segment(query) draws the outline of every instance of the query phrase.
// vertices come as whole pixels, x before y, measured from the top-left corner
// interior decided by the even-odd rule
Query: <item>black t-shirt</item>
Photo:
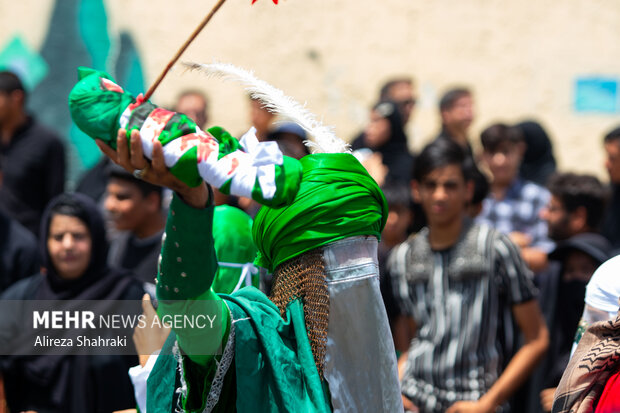
[[[40,271],[40,260],[36,238],[26,229],[15,220],[0,212],[0,292],[4,291],[11,285],[19,280],[35,274]]]
[[[8,145],[0,145],[0,155],[3,159],[3,184],[0,190],[0,207],[10,216],[18,221],[38,237],[40,220],[45,207],[52,198],[64,191],[65,171],[66,165],[64,145],[58,136],[29,117],[25,122],[15,133]]]
[[[157,266],[158,260],[161,250],[162,231],[146,239],[139,239],[132,234],[128,233],[123,233],[117,238],[111,242],[110,252],[108,262],[110,266],[130,271],[137,279],[143,282],[153,283],[157,275]]]

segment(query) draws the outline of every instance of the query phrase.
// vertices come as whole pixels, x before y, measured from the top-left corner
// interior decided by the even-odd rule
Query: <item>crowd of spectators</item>
[[[601,149],[606,155],[607,184],[590,175],[557,170],[552,141],[539,121],[529,120],[514,124],[496,123],[486,126],[478,138],[469,131],[475,116],[473,91],[463,86],[447,90],[438,102],[439,132],[418,154],[411,152],[406,126],[415,115],[416,99],[413,79],[404,77],[385,82],[369,112],[368,122],[350,144],[354,154],[383,189],[389,211],[379,248],[380,283],[397,355],[405,410],[429,412],[486,411],[551,412],[555,392],[569,361],[582,316],[587,286],[596,269],[620,251],[620,126],[601,138]],[[18,77],[9,72],[0,72],[0,289],[2,299],[141,299],[143,292],[153,293],[169,194],[104,159],[81,177],[74,194],[65,194],[65,150],[61,138],[37,122],[25,109],[27,94]],[[47,408],[51,411],[111,411],[136,407],[126,369],[137,362],[130,358],[0,358],[6,400],[12,412]],[[298,159],[309,153],[304,143],[306,132],[297,124],[277,119],[255,100],[250,100],[250,119],[259,140],[275,140],[284,154]],[[201,91],[190,90],[180,94],[174,108],[194,119],[200,128],[207,126],[208,99]],[[243,209],[249,222],[260,206],[251,200],[230,197],[215,191],[216,204]],[[269,274],[261,274],[260,287],[269,290]],[[111,394],[92,392],[104,383]],[[101,408],[92,408],[92,399],[105,400]],[[81,396],[72,396],[78,384]]]
[[[609,132],[602,140],[601,149],[605,151],[609,183],[602,183],[595,176],[557,170],[551,140],[539,121],[529,120],[514,124],[496,123],[484,127],[475,146],[469,129],[474,117],[473,93],[467,88],[457,87],[446,91],[439,101],[440,133],[417,155],[401,147],[398,159],[384,155],[384,148],[396,147],[403,138],[392,120],[382,128],[392,132],[392,138],[375,125],[390,116],[395,103],[383,93],[371,110],[368,126],[352,143],[358,157],[384,189],[392,215],[401,217],[408,231],[382,235],[383,252],[380,256],[384,300],[391,323],[396,350],[400,354],[399,369],[405,410],[427,412],[486,411],[551,412],[556,391],[581,331],[590,323],[582,317],[587,284],[598,267],[620,252],[618,193],[620,154],[620,127]],[[409,187],[409,215],[402,215],[402,202],[392,203],[394,181]],[[412,165],[407,179],[398,179],[405,164]],[[383,168],[378,168],[368,151],[379,154]],[[607,287],[618,310],[618,296],[614,297],[615,287],[611,282]],[[612,378],[619,369],[616,364],[610,368]],[[384,231],[399,231],[391,224]],[[608,388],[616,382],[609,378]],[[410,87],[411,101],[416,102]]]

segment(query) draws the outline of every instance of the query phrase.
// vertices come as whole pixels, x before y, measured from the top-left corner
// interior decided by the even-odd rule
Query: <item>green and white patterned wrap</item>
[[[81,67],[79,71],[79,81],[69,94],[69,106],[72,118],[78,127],[93,139],[99,139],[115,149],[118,128],[126,128],[128,140],[132,130],[139,129],[141,136],[144,155],[148,158],[152,158],[153,144],[157,139],[163,146],[165,164],[175,176],[190,186],[195,186],[204,180],[224,193],[251,198],[262,204],[277,208],[292,202],[299,188],[302,172],[301,166],[297,160],[283,155],[275,142],[258,142],[253,127],[238,141],[221,127],[214,127],[204,132],[186,115],[166,110],[144,100],[140,94],[137,98],[123,90],[107,73]]]

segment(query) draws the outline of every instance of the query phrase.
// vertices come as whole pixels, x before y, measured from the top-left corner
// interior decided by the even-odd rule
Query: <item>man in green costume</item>
[[[161,143],[154,142],[151,165],[142,155],[140,136],[137,131],[132,132],[129,146],[124,130],[119,130],[116,151],[100,142],[99,146],[110,157],[128,170],[143,170],[143,180],[172,188],[176,193],[170,206],[157,285],[160,316],[212,312],[214,302],[221,310],[221,329],[175,329],[175,335],[163,348],[175,357],[160,357],[148,379],[147,412],[195,411],[310,412],[348,411],[391,412],[402,411],[393,346],[379,290],[376,255],[377,239],[385,223],[387,208],[381,190],[351,154],[314,154],[301,159],[303,175],[299,190],[292,204],[279,209],[263,207],[255,219],[253,234],[260,256],[259,263],[274,272],[274,286],[270,299],[253,287],[243,288],[231,295],[216,295],[211,288],[217,265],[212,234],[213,207],[209,187],[204,184],[191,188],[179,181],[166,169]],[[173,403],[174,393],[180,393],[180,407]]]

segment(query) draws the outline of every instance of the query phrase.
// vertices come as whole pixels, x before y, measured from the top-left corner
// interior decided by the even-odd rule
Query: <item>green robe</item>
[[[177,343],[185,355],[164,355],[159,358],[147,382],[147,407],[149,413],[176,411],[172,399],[177,389],[184,388],[181,406],[188,411],[202,411],[219,388],[219,402],[212,411],[264,412],[331,412],[331,404],[327,383],[319,377],[305,328],[302,303],[297,300],[290,303],[283,320],[278,309],[264,294],[252,287],[242,289],[230,295],[216,295],[211,288],[217,269],[217,260],[213,246],[212,226],[213,207],[201,211],[190,208],[175,196],[171,204],[162,250],[157,289],[160,315],[218,313],[221,320],[217,331],[195,329],[175,330]],[[278,209],[264,207],[256,218],[252,234],[260,253],[259,263],[271,269],[294,256],[337,240],[358,235],[371,235],[379,237],[387,216],[387,206],[380,188],[351,154],[320,154],[306,156],[301,160],[303,176],[299,191],[291,205]],[[165,349],[170,354],[174,347],[170,341]],[[182,370],[182,378],[175,377]]]
[[[327,386],[319,377],[305,329],[302,304],[297,299],[287,307],[286,321],[282,318],[278,309],[263,293],[252,287],[244,288],[231,295],[217,295],[209,288],[216,270],[211,227],[214,207],[198,210],[187,206],[175,195],[171,204],[166,230],[158,281],[159,312],[161,316],[180,313],[179,303],[186,300],[209,303],[211,312],[214,303],[223,304],[221,330],[204,338],[204,331],[176,331],[177,336],[168,340],[147,382],[147,409],[149,413],[174,412],[173,396],[182,383],[177,375],[179,358],[183,366],[183,380],[186,384],[187,392],[181,403],[185,410],[193,412],[204,411],[219,365],[223,365],[222,355],[206,356],[199,349],[191,354],[200,338],[221,345],[224,355],[229,340],[234,340],[234,359],[224,376],[219,401],[213,411],[218,411],[261,412],[301,411],[306,412],[331,412]],[[190,354],[181,356],[172,354],[175,340]],[[204,291],[208,291],[196,297],[191,292]],[[192,313],[186,306],[182,306],[184,313]]]

